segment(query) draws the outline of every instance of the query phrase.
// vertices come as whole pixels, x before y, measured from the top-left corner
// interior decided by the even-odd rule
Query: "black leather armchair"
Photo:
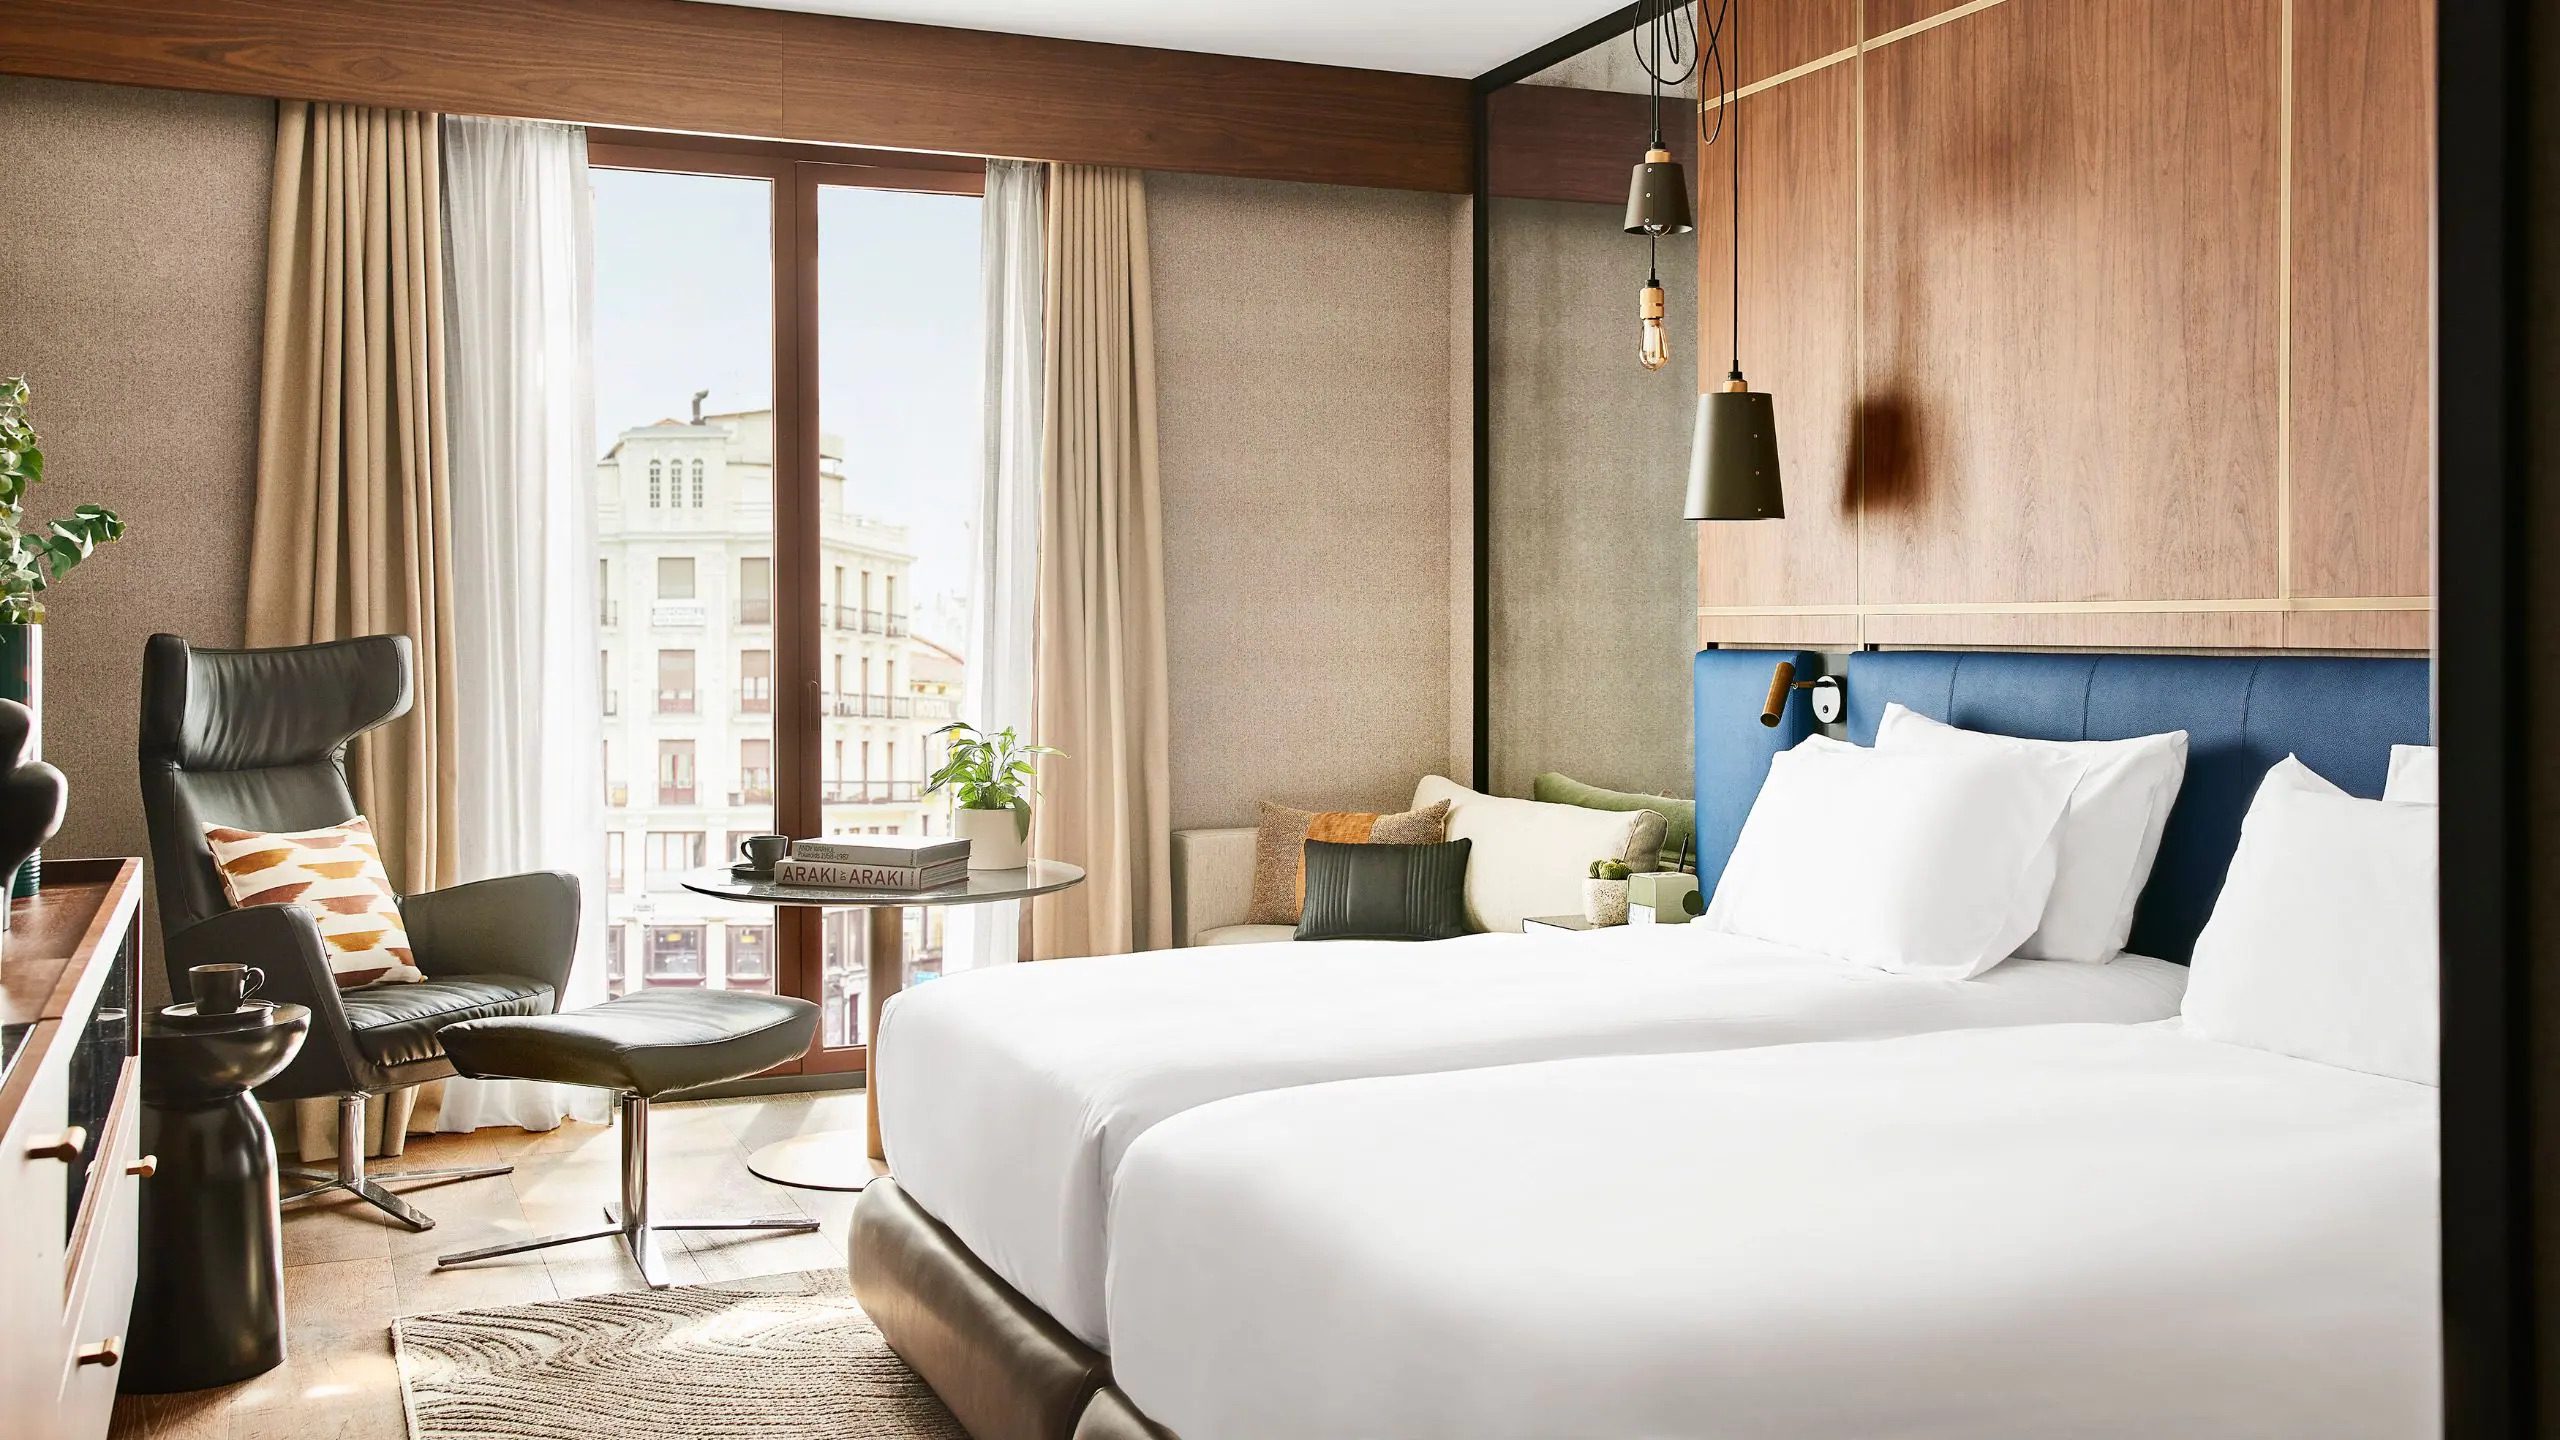
[[[472,1018],[550,1014],[574,960],[581,905],[577,879],[553,871],[497,878],[401,898],[402,916],[423,981],[338,989],[314,918],[291,904],[231,908],[204,835],[211,824],[265,831],[318,829],[359,813],[346,781],[344,754],[351,738],[406,713],[412,702],[410,641],[404,636],[379,636],[274,650],[194,651],[179,637],[162,634],[146,642],[139,767],[172,994],[187,995],[189,967],[219,961],[255,964],[268,974],[262,997],[310,1007],[310,1037],[292,1063],[258,1093],[270,1101],[336,1096],[339,1112],[335,1173],[295,1172],[310,1185],[286,1199],[350,1190],[418,1231],[434,1220],[385,1188],[385,1182],[463,1179],[508,1173],[504,1166],[370,1176],[365,1169],[365,1097],[456,1074],[437,1037],[444,1026]]]

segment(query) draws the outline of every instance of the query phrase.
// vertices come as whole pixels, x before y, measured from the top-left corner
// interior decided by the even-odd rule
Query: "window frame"
[[[773,297],[773,547],[770,595],[774,826],[785,834],[815,834],[824,828],[821,720],[824,630],[820,525],[826,467],[820,454],[817,333],[819,194],[826,185],[983,198],[986,172],[981,157],[900,152],[591,127],[587,134],[590,167],[760,179],[770,183]],[[824,936],[811,911],[781,906],[774,917],[771,959],[775,992],[824,999]],[[826,1047],[822,1037],[801,1060],[766,1073],[855,1073],[867,1068],[867,1046]],[[702,794],[699,752],[693,756],[693,795]],[[697,570],[694,599],[704,583]]]

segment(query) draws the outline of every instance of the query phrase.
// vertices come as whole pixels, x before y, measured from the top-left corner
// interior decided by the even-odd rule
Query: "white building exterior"
[[[770,410],[702,415],[665,421],[624,431],[597,465],[596,481],[610,901],[609,972],[612,993],[665,985],[771,990],[777,946],[772,914],[693,896],[677,883],[684,870],[734,859],[740,837],[774,830],[773,424]],[[821,774],[827,832],[916,833],[934,828],[945,807],[920,795],[930,732],[956,715],[958,657],[911,636],[908,535],[851,509],[840,438],[821,438]],[[850,912],[835,912],[827,925],[825,1044],[857,1043],[855,1011],[862,988],[859,927]],[[910,944],[928,967],[939,952],[939,926],[909,924]]]

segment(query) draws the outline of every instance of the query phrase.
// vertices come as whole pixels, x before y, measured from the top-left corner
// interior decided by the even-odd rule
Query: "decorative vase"
[[[1591,925],[1604,927],[1622,925],[1628,921],[1629,880],[1584,879],[1584,917]]]
[[[0,698],[17,702],[29,711],[30,721],[23,761],[34,761],[42,758],[42,626],[30,624],[0,624]],[[23,898],[36,894],[40,881],[41,853],[30,854],[11,876],[6,897]]]
[[[1011,810],[958,808],[953,811],[954,834],[970,842],[967,865],[970,870],[999,870],[1024,868],[1028,861],[1025,840],[1026,827]]]

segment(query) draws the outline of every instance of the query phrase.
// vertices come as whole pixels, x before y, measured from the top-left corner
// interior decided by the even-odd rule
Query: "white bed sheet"
[[[1576,1056],[1706,1050],[1971,1027],[2077,1021],[2144,1022],[2177,1013],[2184,967],[2131,956],[2103,966],[2013,961],[1969,982],[1905,978],[1689,925],[1624,928],[1597,934],[1483,935],[1423,945],[1349,942],[1220,947],[1014,966],[941,978],[901,994],[884,1012],[878,1107],[890,1166],[902,1186],[1007,1281],[1089,1343],[1108,1349],[1104,1310],[1105,1214],[1112,1172],[1130,1143],[1159,1121],[1200,1104],[1263,1090],[1358,1077],[1432,1072]]]
[[[2437,1090],[2199,1039],[2168,1023],[2011,1029],[1701,1055],[1599,1059],[1335,1084],[1233,1099],[1167,1120],[1126,1155],[1115,1192],[1109,1296],[1115,1378],[1144,1412],[1189,1440],[1358,1435],[1508,1440],[1691,1436],[1727,1440],[2402,1439],[2438,1432]]]

